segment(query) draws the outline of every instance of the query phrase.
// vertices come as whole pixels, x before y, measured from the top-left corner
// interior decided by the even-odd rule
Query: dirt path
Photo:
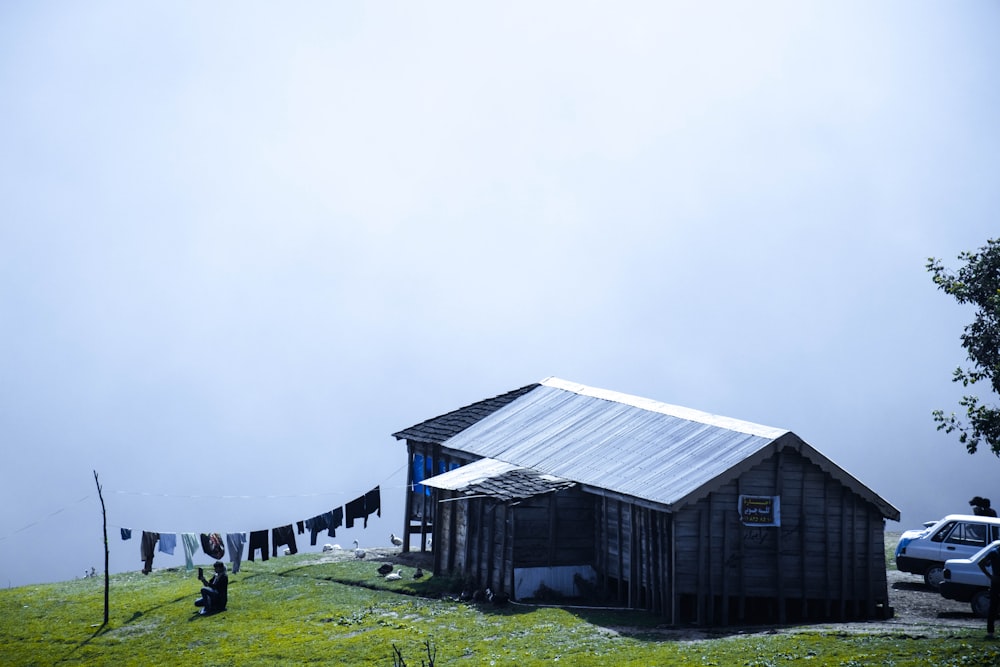
[[[860,634],[896,634],[909,637],[931,637],[944,636],[955,632],[978,631],[985,632],[985,619],[975,617],[968,603],[961,603],[943,598],[938,592],[925,585],[920,577],[893,570],[887,570],[890,606],[895,610],[893,618],[883,621],[808,624],[778,627],[710,628],[695,628],[683,629],[664,627],[660,629],[664,637],[682,641],[696,641],[734,635],[822,632]],[[620,628],[619,632],[628,633],[628,629]]]

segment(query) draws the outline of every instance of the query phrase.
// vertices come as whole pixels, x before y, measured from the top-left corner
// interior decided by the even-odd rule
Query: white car
[[[1000,540],[991,543],[969,558],[946,560],[940,592],[944,598],[970,603],[974,614],[983,618],[988,614],[990,580],[979,567],[979,563],[992,549],[1000,547]]]
[[[937,589],[942,582],[945,561],[958,558],[968,558],[991,542],[1000,539],[1000,518],[971,515],[949,515],[926,528],[902,532],[895,551],[896,568],[902,571],[922,575],[927,585]]]

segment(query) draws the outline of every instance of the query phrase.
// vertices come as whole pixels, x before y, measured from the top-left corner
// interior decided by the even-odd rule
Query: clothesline
[[[223,558],[227,545],[234,572],[238,573],[245,543],[249,547],[248,559],[253,561],[255,552],[259,550],[263,560],[268,560],[269,535],[273,554],[276,558],[279,546],[287,546],[291,554],[297,553],[295,530],[301,535],[308,531],[310,535],[310,545],[315,545],[319,533],[326,530],[331,538],[336,536],[336,529],[346,524],[346,528],[353,528],[355,520],[363,520],[366,529],[369,516],[374,513],[381,517],[381,484],[344,505],[322,512],[308,519],[303,519],[270,528],[225,533],[211,532],[162,532],[145,529],[141,530],[140,551],[144,574],[151,572],[156,550],[173,556],[179,537],[184,550],[185,564],[188,569],[193,568],[193,558],[200,545],[203,552],[215,559]],[[155,497],[211,498],[244,500],[255,496],[218,496],[196,495],[177,496],[140,492],[131,494]],[[265,499],[346,495],[341,492],[324,493],[256,496]],[[132,528],[119,526],[122,540],[131,540]],[[410,464],[405,464],[386,477],[391,479]]]
[[[191,495],[118,490],[113,493],[120,495],[167,498],[192,499],[253,500],[287,499],[292,498],[308,498],[334,496],[348,496],[346,492],[341,491],[321,493],[297,494],[242,495],[219,495],[201,494]],[[401,490],[407,488],[407,485],[397,485],[389,486],[379,485],[388,490]]]
[[[183,494],[161,493],[143,491],[117,490],[113,493],[120,495],[126,495],[152,497],[188,499],[256,500],[299,498],[308,498],[332,496],[338,495],[347,497],[348,493],[343,491],[320,492],[296,494],[239,495]],[[385,485],[384,480],[376,485],[387,490],[400,490],[408,488],[407,484],[395,485]],[[390,479],[406,468],[408,464],[404,464],[388,475],[385,479]]]
[[[147,525],[146,531],[161,534],[181,534],[187,532],[189,533],[194,532],[199,534],[216,532],[227,533],[244,533],[255,532],[254,530],[246,529],[226,531],[213,530],[211,531],[192,531],[170,530],[150,530]],[[133,526],[125,526],[114,524],[108,524],[114,528],[132,530]],[[293,521],[284,523],[300,523],[305,520],[300,518]],[[171,497],[192,498],[199,498],[196,496],[173,496]],[[381,491],[381,485],[376,485],[372,490],[377,490]],[[329,508],[318,514],[323,514],[331,508]],[[363,498],[365,494],[359,497]],[[265,497],[256,497],[259,498],[267,498]]]
[[[328,496],[340,494],[346,496],[347,492],[336,492],[301,494],[254,496],[237,496],[225,495],[221,496],[203,495],[186,495],[129,491],[119,490],[114,494],[155,497],[199,499],[233,499],[237,500],[293,498],[299,497],[304,498]],[[41,524],[66,511],[72,507],[95,497],[94,492],[84,496],[75,502],[56,510],[5,535],[0,535],[0,542],[13,537],[18,534]],[[398,490],[407,488],[407,484],[387,486],[381,483],[377,485],[386,489]],[[407,462],[388,475],[385,479],[390,479],[409,466]],[[120,529],[126,527],[118,525],[111,526]]]
[[[226,533],[224,538],[221,532],[189,532],[173,533],[141,530],[140,556],[144,564],[142,572],[147,575],[151,571],[157,544],[160,552],[173,555],[179,537],[184,550],[186,567],[189,571],[193,566],[193,557],[200,545],[203,552],[216,560],[222,558],[226,551],[223,541],[227,544],[234,572],[238,572],[244,544],[248,542],[249,551],[248,559],[253,561],[255,551],[260,550],[263,560],[268,560],[269,536],[273,542],[273,556],[277,557],[278,547],[287,545],[291,554],[297,553],[295,526],[301,536],[308,529],[310,536],[310,544],[315,545],[319,533],[326,530],[329,536],[334,537],[337,529],[346,523],[346,528],[352,528],[355,520],[362,520],[366,528],[370,514],[376,513],[381,517],[381,489],[377,486],[344,505],[306,519],[267,529]],[[132,540],[132,529],[120,527],[122,541]]]
[[[93,492],[81,498],[71,505],[59,509],[42,518],[28,524],[6,535],[0,536],[0,541],[5,540],[32,527],[36,526],[67,510],[73,505],[79,504],[94,497]]]

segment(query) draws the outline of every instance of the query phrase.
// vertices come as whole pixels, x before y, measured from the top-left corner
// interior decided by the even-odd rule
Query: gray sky
[[[997,235],[1000,163],[997,3],[839,2],[801,3],[311,3],[5,3],[0,9],[0,379],[0,586],[73,578],[103,564],[99,506],[91,470],[100,472],[108,505],[113,570],[139,569],[138,543],[118,540],[117,527],[182,532],[257,530],[311,517],[381,485],[385,510],[364,529],[338,533],[336,542],[387,546],[389,532],[401,533],[405,448],[389,434],[424,419],[550,376],[793,430],[903,511],[897,530],[967,508],[972,494],[1000,497],[999,462],[933,430],[932,409],[958,409],[950,372],[965,360],[958,337],[972,313],[935,289],[924,266],[931,255],[957,267],[956,255]],[[160,554],[156,567],[183,563]]]

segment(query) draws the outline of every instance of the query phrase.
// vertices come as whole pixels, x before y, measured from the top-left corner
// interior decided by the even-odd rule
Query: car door
[[[944,561],[954,558],[969,558],[988,544],[998,538],[998,527],[990,524],[972,521],[955,521],[949,530],[939,531],[932,539],[941,543],[940,560]]]

